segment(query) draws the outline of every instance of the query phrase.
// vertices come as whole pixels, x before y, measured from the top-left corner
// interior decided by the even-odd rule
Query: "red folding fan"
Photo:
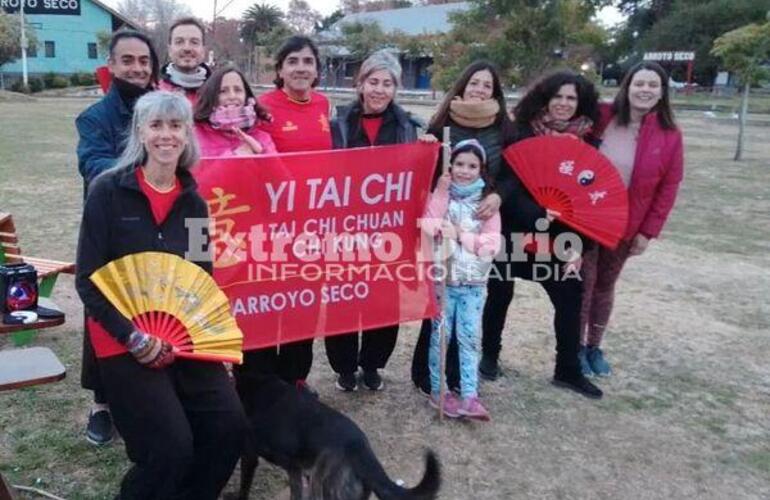
[[[625,233],[628,216],[628,199],[627,190],[618,172],[611,162],[596,149],[582,141],[569,136],[540,136],[515,143],[504,150],[503,155],[538,204],[559,213],[557,219],[575,230],[607,247],[614,249]]]

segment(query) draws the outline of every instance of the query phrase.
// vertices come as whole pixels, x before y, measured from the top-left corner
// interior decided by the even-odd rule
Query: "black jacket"
[[[194,233],[184,226],[189,219],[206,219],[197,226],[203,228],[197,241],[202,241],[201,249],[192,249],[208,255],[208,212],[206,202],[196,193],[197,185],[189,171],[178,169],[177,174],[183,189],[161,226],[155,223],[148,199],[140,189],[136,175],[136,167],[107,170],[92,182],[85,205],[80,231],[76,265],[76,288],[85,306],[87,314],[95,319],[121,343],[125,343],[134,328],[129,320],[123,317],[117,309],[113,307],[90,280],[89,276],[101,266],[126,255],[146,251],[168,252],[184,258],[191,241],[197,240]],[[211,261],[197,261],[198,265],[208,272],[212,272]]]
[[[331,124],[333,149],[342,149],[378,145],[401,144],[415,142],[417,138],[417,131],[422,125],[418,120],[392,101],[383,113],[383,121],[374,144],[371,144],[361,123],[363,111],[360,101],[356,101],[350,104],[337,107],[337,113]]]

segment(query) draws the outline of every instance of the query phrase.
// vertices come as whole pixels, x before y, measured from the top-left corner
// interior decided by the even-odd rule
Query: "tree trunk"
[[[750,85],[749,83],[745,83],[742,97],[741,106],[739,117],[739,131],[736,152],[734,157],[734,161],[740,161],[741,159],[743,147],[744,134],[748,105]]]

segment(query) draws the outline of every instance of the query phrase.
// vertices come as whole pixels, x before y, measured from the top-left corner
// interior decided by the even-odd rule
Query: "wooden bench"
[[[74,274],[76,264],[48,259],[27,256],[22,253],[11,213],[0,212],[0,264],[28,263],[36,268],[39,281],[39,296],[44,297],[50,297],[59,274]],[[34,331],[27,330],[15,333],[12,338],[17,345],[22,345],[28,343],[34,335]]]
[[[43,347],[32,347],[34,348],[6,350],[0,351],[0,392],[60,381],[66,376],[66,369],[50,349]],[[15,490],[0,473],[0,500],[15,500],[19,497],[15,494]],[[64,322],[62,317],[60,323]]]

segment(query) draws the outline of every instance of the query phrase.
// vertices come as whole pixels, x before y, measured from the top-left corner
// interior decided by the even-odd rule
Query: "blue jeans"
[[[460,381],[461,395],[463,399],[477,396],[478,378],[477,372],[478,360],[478,345],[482,313],[486,296],[486,285],[460,285],[446,287],[446,298],[443,310],[439,317],[434,319],[430,343],[429,358],[430,379],[432,393],[436,395],[440,393],[440,328],[445,320],[447,336],[451,336],[453,331],[457,335],[459,359],[460,363]],[[442,293],[438,286],[437,293]]]

